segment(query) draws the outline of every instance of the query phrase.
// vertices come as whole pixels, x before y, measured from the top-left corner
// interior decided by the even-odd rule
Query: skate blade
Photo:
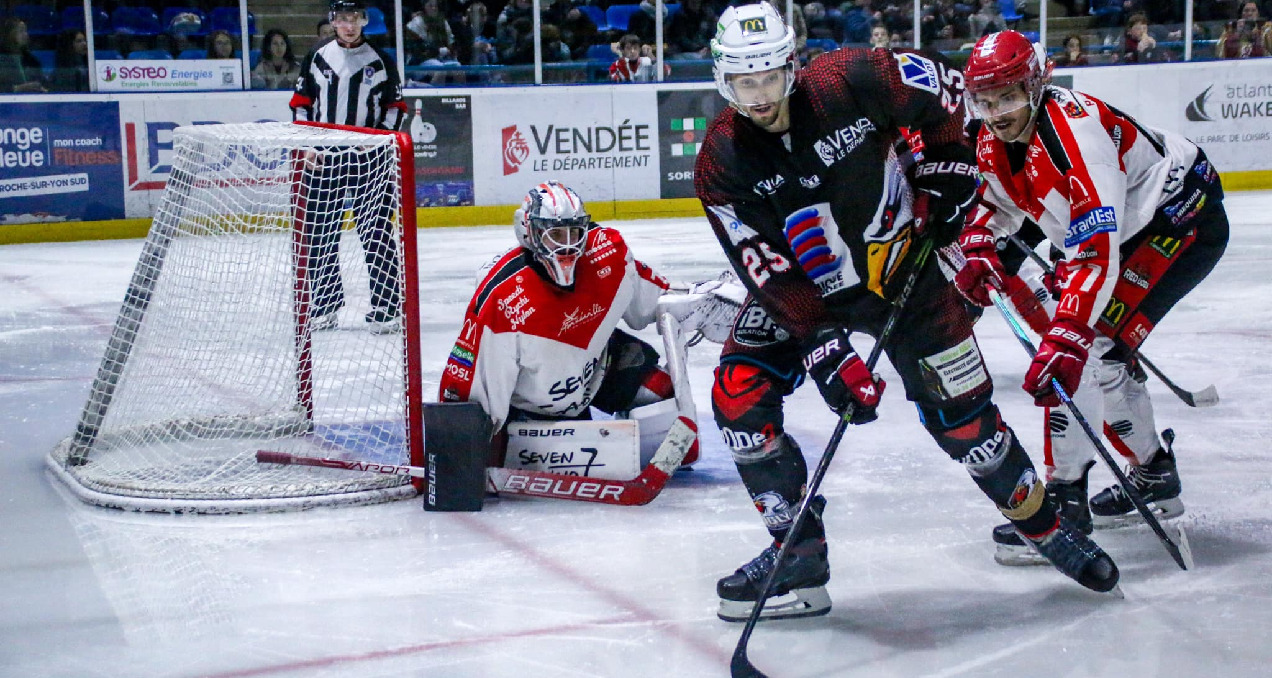
[[[1121,588],[1119,583],[1106,593],[1107,594],[1118,599],[1125,600],[1125,594]]]
[[[831,600],[825,587],[817,587],[795,590],[785,596],[771,598],[766,601],[758,621],[811,617],[828,614],[831,608]],[[733,622],[745,622],[750,618],[754,605],[754,601],[736,601],[720,600],[717,616],[724,621]]]
[[[1111,529],[1144,524],[1143,518],[1136,509],[1128,513],[1114,516],[1103,516],[1092,513],[1093,524],[1098,529]],[[1149,509],[1159,521],[1172,520],[1184,514],[1185,508],[1181,499],[1177,497],[1169,499],[1148,503]]]
[[[1170,525],[1163,526],[1165,530],[1175,543],[1180,552],[1186,570],[1191,571],[1195,569],[1195,563],[1190,543],[1188,539],[1187,534],[1182,525]]]
[[[996,550],[994,556],[995,563],[1005,566],[1032,566],[1051,565],[1048,560],[1032,548],[1024,545],[1014,545],[996,544]]]

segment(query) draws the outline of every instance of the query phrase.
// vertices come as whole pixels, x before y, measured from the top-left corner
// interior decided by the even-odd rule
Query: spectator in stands
[[[317,23],[316,28],[316,36],[320,42],[331,38],[335,37],[336,33],[334,28],[328,19],[324,18]]]
[[[504,7],[496,19],[496,45],[502,54],[506,54],[518,41],[521,36],[516,26],[517,21],[523,19],[531,23],[533,9],[532,0],[510,0]],[[504,63],[508,63],[505,58]]]
[[[802,7],[797,4],[791,4],[791,13],[787,22],[795,29],[795,44],[796,54],[806,56],[807,48],[808,31]],[[787,16],[784,11],[782,16]]]
[[[853,4],[842,11],[843,42],[852,43],[864,43],[868,41],[872,24],[881,19],[881,13],[872,8],[872,0],[853,0]]]
[[[631,15],[626,33],[638,35],[643,45],[653,45],[655,41],[655,21],[654,17],[656,6],[653,0],[641,0],[638,11]],[[667,10],[664,3],[662,11],[665,31]]]
[[[892,47],[891,37],[886,26],[878,24],[871,28],[870,41],[871,47],[888,49]]]
[[[84,31],[77,29],[69,29],[59,33],[54,60],[54,68],[49,86],[52,91],[67,92],[85,92],[90,90],[89,81],[87,51],[87,41]]]
[[[1216,44],[1216,56],[1222,59],[1238,59],[1267,56],[1269,52],[1267,41],[1269,34],[1269,26],[1259,15],[1259,6],[1254,2],[1246,2],[1240,6],[1238,18],[1227,23]]]
[[[498,59],[494,47],[494,33],[489,21],[487,6],[482,2],[473,2],[466,10],[456,33],[457,45],[461,51],[460,62],[471,65],[489,65],[497,63]],[[468,55],[464,54],[466,44]]]
[[[665,53],[670,59],[710,59],[709,41],[713,38],[718,17],[714,11],[701,0],[681,0],[681,10],[675,14],[664,28],[667,45]],[[810,7],[819,3],[809,3]]]
[[[226,30],[217,30],[210,33],[207,38],[207,59],[231,59],[235,58],[234,49],[235,44],[232,36]]]
[[[1089,66],[1089,61],[1085,53],[1081,37],[1077,35],[1069,35],[1064,38],[1061,52],[1053,60],[1056,67],[1070,67]]]
[[[926,44],[940,40],[948,40],[961,36],[966,37],[969,30],[966,25],[966,20],[959,15],[954,5],[954,0],[938,0],[934,3],[923,7],[921,19],[922,42]]]
[[[498,54],[500,63],[510,65],[533,64],[533,49],[532,20],[529,16],[517,18],[505,25],[500,31],[499,50]],[[512,0],[518,4],[524,0]]]
[[[980,0],[978,10],[968,17],[969,37],[978,39],[991,33],[1007,30],[1007,25],[1001,10],[998,0]]]
[[[587,50],[596,42],[598,28],[593,20],[570,0],[555,0],[544,13],[542,21],[556,25],[560,30],[562,41],[570,51],[571,60],[585,59]]]
[[[609,68],[610,80],[614,82],[654,82],[656,76],[653,48],[647,44],[642,44],[640,37],[632,33],[628,33],[621,38],[618,44],[620,52],[619,57]]]
[[[299,74],[299,64],[296,60],[291,42],[285,31],[276,28],[268,30],[263,39],[260,61],[252,73],[252,89],[293,89]]]
[[[37,93],[46,91],[42,67],[39,61],[29,49],[30,39],[26,23],[17,17],[7,17],[0,24],[0,92],[29,93]]]
[[[571,51],[562,38],[562,34],[559,26],[549,23],[540,23],[541,57],[544,63],[568,62],[572,60]]]
[[[406,27],[407,31],[404,36],[407,49],[407,63],[413,65],[425,65],[432,66],[459,63],[454,55],[454,35],[440,4],[440,0],[424,0],[420,10],[414,11]]]
[[[828,15],[824,5],[820,2],[812,1],[804,5],[804,15],[809,38],[822,40],[829,39],[837,43],[842,41],[842,24],[834,18]],[[684,13],[684,2],[682,1],[682,11],[672,18],[672,22],[675,23],[680,14]]]
[[[1122,53],[1122,61],[1126,63],[1152,63],[1164,60],[1164,53],[1158,48],[1156,40],[1149,31],[1147,17],[1140,12],[1131,16],[1127,25]]]

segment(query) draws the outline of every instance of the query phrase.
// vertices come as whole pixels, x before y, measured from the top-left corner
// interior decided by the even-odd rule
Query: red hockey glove
[[[1037,406],[1056,407],[1060,405],[1060,400],[1052,386],[1052,378],[1056,379],[1071,397],[1079,387],[1082,371],[1087,359],[1095,334],[1092,328],[1067,319],[1062,319],[1054,321],[1047,331],[1027,372],[1023,385],[1024,390],[1033,396]]]
[[[869,423],[877,418],[876,409],[886,385],[883,380],[872,374],[848,342],[849,332],[841,327],[827,327],[815,333],[806,346],[803,364],[811,379],[816,382],[824,400],[833,411],[842,414],[851,403],[854,407],[850,423],[855,424]]]
[[[1050,324],[1051,319],[1033,290],[1018,276],[1013,275],[1006,278],[1006,293],[1007,299],[1034,332],[1041,336],[1045,336]]]
[[[993,234],[986,226],[968,226],[957,239],[966,259],[966,265],[956,274],[955,284],[961,293],[971,302],[982,307],[988,307],[994,305],[988,293],[988,286],[992,285],[1001,290],[1005,289],[1005,272],[996,250],[996,242]]]

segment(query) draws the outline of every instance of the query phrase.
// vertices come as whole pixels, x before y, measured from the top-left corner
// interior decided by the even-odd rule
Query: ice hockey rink
[[[626,507],[537,499],[489,499],[479,514],[425,514],[418,499],[371,506],[245,516],[149,515],[93,508],[71,497],[45,469],[45,455],[74,428],[141,246],[135,241],[0,246],[0,676],[184,677],[421,676],[445,678],[724,677],[742,625],[717,620],[714,582],[761,551],[767,537],[712,422],[708,389],[719,346],[703,343],[690,351],[690,374],[703,435],[703,459],[693,471],[678,473],[651,505]],[[1143,352],[1176,382],[1194,390],[1214,383],[1222,400],[1212,409],[1191,409],[1150,377],[1159,426],[1175,429],[1195,571],[1181,572],[1146,526],[1099,532],[1096,538],[1120,565],[1125,600],[1088,591],[1049,568],[1006,568],[993,563],[989,530],[1001,518],[968,478],[926,435],[886,361],[880,370],[890,383],[876,424],[849,428],[825,482],[834,607],[828,617],[760,624],[750,644],[753,663],[773,677],[1236,677],[1272,675],[1272,424],[1268,415],[1272,329],[1272,193],[1231,193],[1232,244],[1215,272],[1159,325]],[[514,242],[510,226],[484,228],[420,230],[425,393],[432,395],[481,263]],[[713,278],[725,263],[704,219],[616,222],[640,257],[676,281]],[[1041,414],[1019,388],[1028,359],[992,308],[977,327],[1004,414],[1040,462]],[[788,425],[814,466],[836,422],[811,386],[789,399]],[[1092,490],[1110,483],[1108,469],[1097,465]]]

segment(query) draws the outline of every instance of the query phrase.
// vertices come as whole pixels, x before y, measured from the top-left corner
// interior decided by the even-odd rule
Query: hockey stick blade
[[[1185,389],[1171,380],[1140,352],[1136,350],[1134,354],[1142,365],[1151,372],[1181,400],[1188,406],[1196,408],[1211,407],[1218,403],[1219,397],[1213,384],[1195,392]],[[1054,268],[1015,234],[1009,234],[1008,238],[1046,273],[1054,275]]]
[[[258,450],[255,455],[257,463],[263,463],[285,465],[299,465],[391,475],[404,475],[421,478],[427,478],[427,468],[414,466],[386,464],[374,462],[300,456],[282,452],[266,450]]]
[[[696,425],[689,418],[680,416],[672,425],[650,462],[635,479],[624,481],[567,475],[546,472],[495,467],[487,470],[492,484],[497,492],[510,494],[628,506],[649,504],[660,493],[668,479],[680,465],[697,437]]]
[[[1051,385],[1056,394],[1078,423],[1099,455],[1109,468],[1146,523],[1150,526],[1176,563],[1182,570],[1189,570],[1189,565],[1182,552],[1180,547],[1166,532],[1135,486],[1129,480],[1089,422],[1057,379],[1052,377]],[[1018,341],[1031,358],[1036,354],[1036,350],[1019,321],[1007,305],[1001,294],[996,288],[991,286],[988,293]]]

